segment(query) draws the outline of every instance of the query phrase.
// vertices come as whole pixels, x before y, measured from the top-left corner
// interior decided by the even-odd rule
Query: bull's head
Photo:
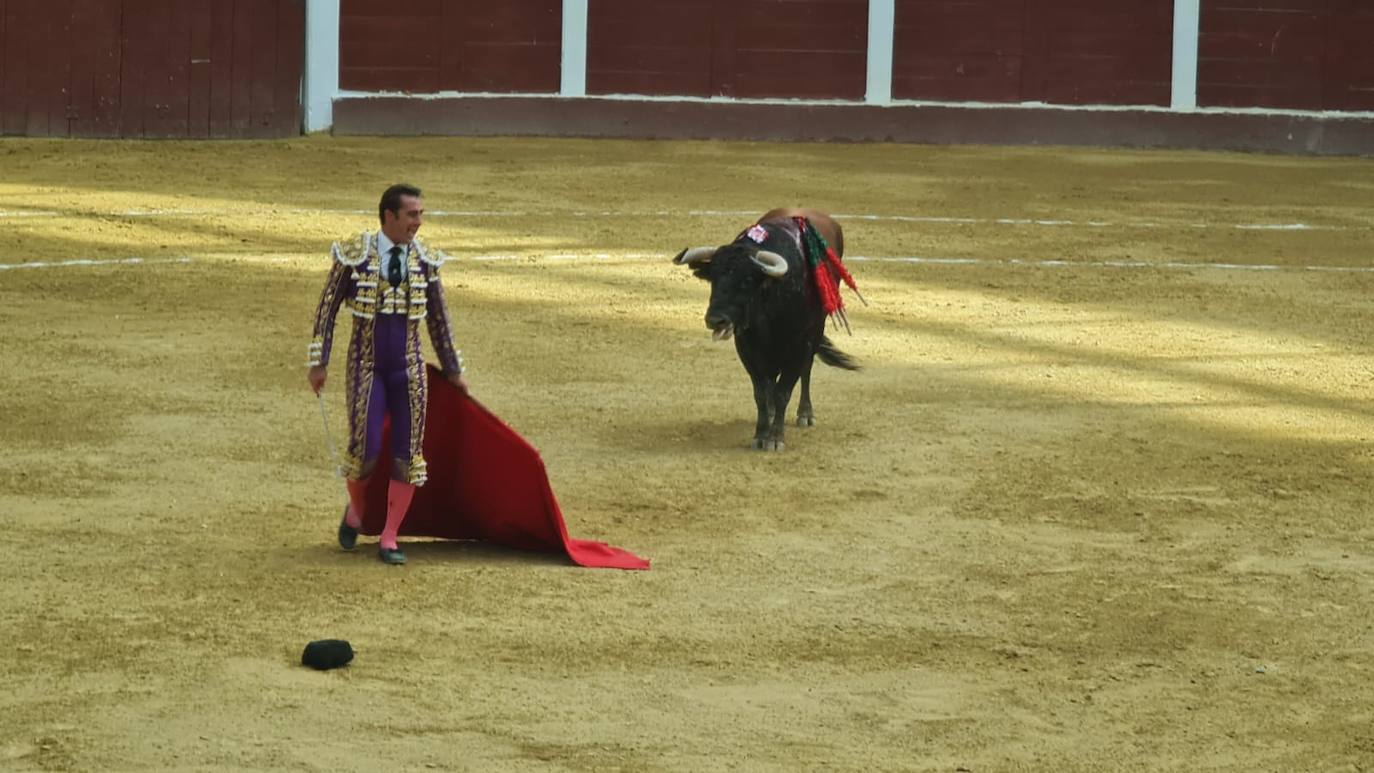
[[[765,281],[783,278],[788,273],[788,263],[784,257],[776,253],[758,249],[752,245],[736,243],[717,248],[701,247],[685,249],[674,258],[674,263],[688,266],[697,277],[710,282],[712,287],[705,322],[716,340],[729,339],[737,329],[742,330],[747,326],[747,309]]]

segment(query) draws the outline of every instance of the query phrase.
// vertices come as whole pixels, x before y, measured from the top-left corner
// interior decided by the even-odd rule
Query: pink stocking
[[[416,486],[396,480],[392,480],[389,484],[387,514],[385,525],[380,537],[379,546],[384,549],[393,550],[398,548],[397,537],[400,526],[410,505]]]
[[[354,480],[348,479],[346,483],[349,499],[349,508],[344,520],[350,528],[359,529],[362,525],[362,517],[365,511],[366,501],[367,480]]]

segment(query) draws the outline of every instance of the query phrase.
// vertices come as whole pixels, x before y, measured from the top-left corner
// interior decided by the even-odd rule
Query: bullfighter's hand
[[[457,390],[464,394],[469,394],[467,382],[461,373],[451,373],[444,376]]]
[[[313,391],[317,394],[323,389],[326,381],[326,366],[321,365],[317,365],[309,368],[307,376],[309,384]]]

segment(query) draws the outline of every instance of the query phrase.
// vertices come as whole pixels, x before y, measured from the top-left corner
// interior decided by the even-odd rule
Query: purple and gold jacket
[[[420,321],[426,321],[434,350],[444,374],[461,374],[463,366],[460,352],[455,348],[439,271],[447,256],[441,251],[427,245],[417,237],[408,244],[406,277],[396,288],[381,280],[381,262],[374,234],[364,231],[358,236],[332,244],[333,262],[315,313],[311,342],[308,346],[308,367],[329,365],[335,319],[340,308],[346,303],[354,317],[346,366],[347,402],[349,407],[350,435],[343,464],[346,476],[355,480],[361,476],[369,400],[373,383],[375,360],[375,323],[377,315],[404,315],[407,320],[405,357],[411,419],[409,460],[395,460],[412,484],[422,485],[426,477],[424,461],[421,454],[426,402],[425,369],[419,331]]]

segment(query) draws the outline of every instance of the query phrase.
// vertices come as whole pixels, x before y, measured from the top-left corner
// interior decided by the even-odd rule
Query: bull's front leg
[[[786,424],[786,414],[793,389],[799,376],[795,371],[790,373],[785,371],[773,386],[771,406],[772,413],[768,439],[763,446],[765,450],[771,450],[780,451],[784,450],[784,439]]]
[[[810,427],[815,425],[815,418],[810,395],[810,379],[814,356],[809,356],[806,360],[801,375],[801,390],[797,415],[797,426],[802,427]]]
[[[756,428],[753,440],[753,448],[764,450],[774,450],[769,447],[771,428],[773,385],[771,381],[758,374],[750,373],[751,380],[753,384],[754,396],[757,411]]]

